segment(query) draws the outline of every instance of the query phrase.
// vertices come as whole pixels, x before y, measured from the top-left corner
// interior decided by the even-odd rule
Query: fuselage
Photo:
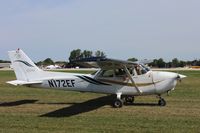
[[[32,87],[36,87],[52,89],[63,90],[71,91],[90,92],[101,93],[112,94],[121,93],[124,95],[152,95],[156,94],[157,95],[168,92],[169,91],[175,88],[175,87],[177,83],[177,76],[178,74],[170,72],[148,71],[148,72],[142,75],[138,75],[132,76],[133,79],[135,83],[134,85],[130,80],[124,81],[122,81],[116,78],[104,78],[104,79],[97,77],[98,73],[94,75],[86,74],[68,73],[64,73],[50,72],[52,73],[46,72],[51,76],[47,78],[42,78],[37,80],[43,81],[42,82],[42,84],[34,84],[30,86]],[[137,86],[142,92],[143,93],[138,93],[138,92],[136,88]]]

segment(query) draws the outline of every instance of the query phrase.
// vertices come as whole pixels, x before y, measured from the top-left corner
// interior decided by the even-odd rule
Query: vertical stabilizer
[[[12,68],[13,68],[17,78],[17,80],[26,81],[32,81],[37,79],[42,71],[42,70],[38,68],[24,52],[20,49],[19,49],[15,51],[8,51],[8,54],[11,61]]]

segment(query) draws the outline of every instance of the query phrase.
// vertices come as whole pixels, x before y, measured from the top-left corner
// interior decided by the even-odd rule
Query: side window
[[[135,74],[134,68],[128,68],[129,72],[133,77]]]
[[[104,70],[101,75],[101,77],[113,77],[114,75],[114,70]]]
[[[126,73],[124,69],[116,69],[115,72],[116,77],[121,76],[127,75],[126,74]]]
[[[142,68],[138,65],[136,65],[135,68],[137,75],[141,75],[142,74],[141,69]]]

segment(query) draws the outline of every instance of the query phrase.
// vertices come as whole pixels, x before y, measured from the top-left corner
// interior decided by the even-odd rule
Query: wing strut
[[[129,71],[125,65],[124,66],[126,73],[131,81],[132,83],[132,85],[133,83],[135,87],[140,95],[142,92],[137,86],[132,77]]]

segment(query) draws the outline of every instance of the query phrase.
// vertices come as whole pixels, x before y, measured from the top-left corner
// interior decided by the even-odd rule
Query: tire
[[[123,105],[123,101],[119,99],[118,99],[114,102],[113,107],[117,108],[121,108]]]
[[[128,103],[133,103],[134,101],[134,96],[128,96],[126,97],[125,98],[125,102]]]
[[[166,106],[166,101],[165,100],[161,98],[158,102],[158,105],[161,106]]]

